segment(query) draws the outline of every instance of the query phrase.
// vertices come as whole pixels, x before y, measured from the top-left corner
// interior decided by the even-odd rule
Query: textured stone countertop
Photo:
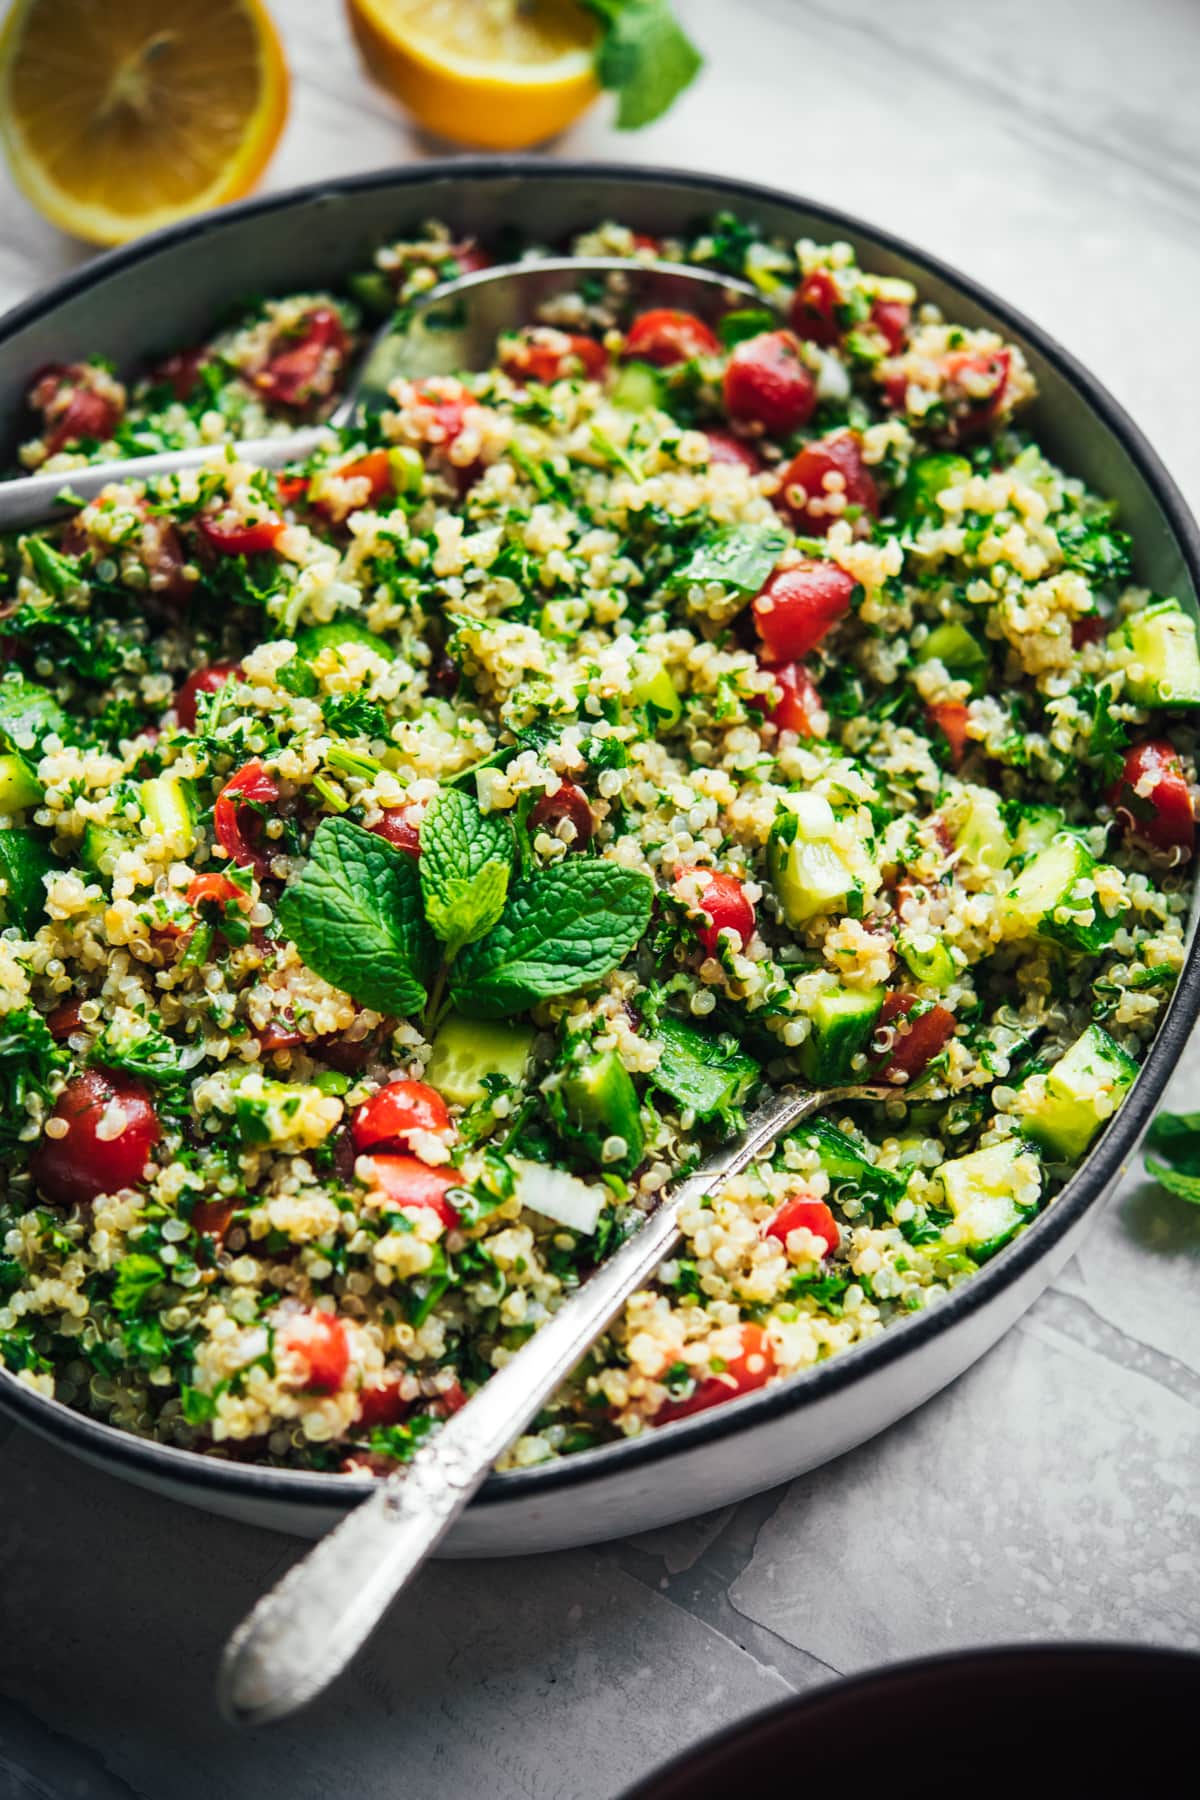
[[[487,1796],[487,1800],[604,1800],[696,1737],[800,1689],[889,1659],[969,1644],[1078,1636],[1200,1646],[1200,1555],[1195,1476],[1200,1445],[1200,1212],[1156,1193],[1133,1169],[1058,1282],[975,1370],[891,1431],[834,1464],[728,1511],[620,1543],[532,1560],[431,1566],[351,1677],[295,1724],[240,1738],[216,1721],[210,1696],[216,1656],[228,1628],[296,1553],[295,1542],[165,1504],[89,1470],[20,1432],[8,1437],[0,1465],[0,1794],[79,1800],[232,1800]],[[681,0],[710,61],[702,81],[667,120],[634,140],[610,132],[602,109],[562,141],[561,152],[710,169],[789,186],[890,226],[1001,290],[1089,363],[1149,433],[1195,505],[1199,500],[1200,129],[1194,104],[1200,13],[1190,0],[1010,0],[1006,7],[904,0]],[[275,0],[297,80],[293,117],[270,179],[277,186],[435,153],[360,76],[339,7]],[[83,255],[26,209],[0,175],[0,306],[14,303]],[[1194,1045],[1168,1096],[1176,1106],[1200,1104],[1200,1045]]]

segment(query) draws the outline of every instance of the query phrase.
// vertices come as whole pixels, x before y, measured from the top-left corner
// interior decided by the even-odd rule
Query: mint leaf
[[[1147,1155],[1145,1161],[1146,1170],[1166,1191],[1193,1204],[1200,1205],[1200,1173],[1191,1173],[1171,1167],[1153,1156]]]
[[[536,1001],[564,994],[598,980],[619,964],[640,938],[648,923],[655,889],[647,876],[605,861],[568,861],[516,883],[499,923],[481,941],[468,947],[452,969],[451,996],[458,1011],[473,1017],[494,1018],[520,1012]]]
[[[310,969],[363,1005],[385,1014],[410,1015],[423,1007],[435,952],[424,918],[419,877],[414,859],[376,835],[342,818],[322,820],[313,839],[309,863],[287,888],[278,906],[278,921]]]
[[[720,527],[706,534],[682,565],[671,573],[663,585],[672,592],[697,584],[718,583],[727,589],[756,595],[771,573],[779,554],[788,544],[788,535],[780,528],[769,524],[749,525],[744,524]]]
[[[666,0],[583,0],[586,7],[599,17],[606,29],[596,54],[596,74],[602,86],[616,91],[618,97],[617,128],[624,130],[638,129],[661,116],[698,73],[704,61],[673,16]]]
[[[114,1311],[122,1318],[137,1314],[151,1290],[166,1278],[166,1269],[156,1258],[143,1254],[130,1254],[116,1264],[116,1280],[111,1298]]]
[[[483,813],[474,797],[451,787],[440,792],[426,813],[420,829],[420,881],[427,921],[436,935],[445,942],[451,960],[467,944],[479,939],[496,924],[504,907],[514,855],[513,830],[504,818]]]

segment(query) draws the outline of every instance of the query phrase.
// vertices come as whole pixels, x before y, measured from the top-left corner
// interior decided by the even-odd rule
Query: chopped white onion
[[[584,1235],[593,1235],[607,1196],[607,1191],[601,1184],[589,1184],[563,1171],[522,1159],[511,1159],[516,1179],[516,1192],[522,1206]]]

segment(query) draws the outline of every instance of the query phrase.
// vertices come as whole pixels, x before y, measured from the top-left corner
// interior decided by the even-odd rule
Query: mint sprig
[[[664,584],[669,591],[677,591],[691,586],[716,583],[730,590],[748,594],[757,594],[770,575],[780,554],[787,546],[790,538],[781,528],[768,524],[736,524],[719,527],[706,534],[694,547],[686,561],[671,573]]]
[[[501,919],[483,939],[464,950],[451,972],[451,998],[458,1011],[474,1018],[497,1018],[521,1012],[536,1001],[564,994],[601,978],[618,965],[639,940],[649,921],[654,889],[648,877],[610,862],[589,860],[564,863],[536,872],[515,885]]]
[[[583,0],[585,7],[599,18],[605,29],[596,53],[595,66],[600,85],[618,94],[617,128],[624,130],[639,129],[663,115],[701,69],[704,60],[676,21],[667,0]]]
[[[278,909],[278,921],[311,969],[362,1005],[388,1015],[408,1016],[423,1007],[437,952],[425,918],[420,881],[414,859],[376,835],[342,818],[324,819],[314,835],[309,862],[284,893]]]
[[[1192,1204],[1200,1204],[1200,1113],[1179,1114],[1163,1111],[1154,1119],[1147,1137],[1146,1169],[1158,1184],[1168,1192]]]
[[[453,788],[442,789],[427,811],[420,828],[420,883],[428,925],[446,946],[446,957],[452,960],[464,946],[480,938],[496,924],[504,908],[514,857],[514,841],[511,827],[503,817],[483,813],[473,796]]]

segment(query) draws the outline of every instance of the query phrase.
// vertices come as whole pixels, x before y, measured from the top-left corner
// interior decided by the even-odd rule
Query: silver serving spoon
[[[373,1493],[259,1601],[228,1642],[220,1669],[217,1692],[222,1712],[233,1722],[256,1726],[285,1717],[321,1692],[347,1665],[483,1483],[496,1459],[516,1440],[618,1313],[680,1241],[680,1212],[766,1153],[771,1145],[810,1115],[835,1103],[896,1098],[894,1089],[860,1086],[813,1092],[793,1089],[776,1092],[752,1114],[743,1132],[670,1190],[638,1229],[483,1387],[419,1449],[410,1464],[381,1480]]]
[[[710,270],[669,263],[645,263],[614,257],[554,257],[492,267],[439,284],[392,316],[372,337],[360,357],[345,394],[327,420],[284,436],[199,446],[0,482],[0,532],[28,528],[71,513],[74,505],[60,498],[65,491],[87,502],[112,481],[143,481],[207,465],[226,448],[242,461],[272,470],[303,459],[330,443],[330,430],[360,427],[368,416],[389,406],[388,385],[399,376],[420,379],[481,369],[492,364],[499,335],[537,320],[539,307],[573,289],[585,278],[605,277],[614,303],[677,305],[712,320],[738,302],[770,303],[750,284]]]

